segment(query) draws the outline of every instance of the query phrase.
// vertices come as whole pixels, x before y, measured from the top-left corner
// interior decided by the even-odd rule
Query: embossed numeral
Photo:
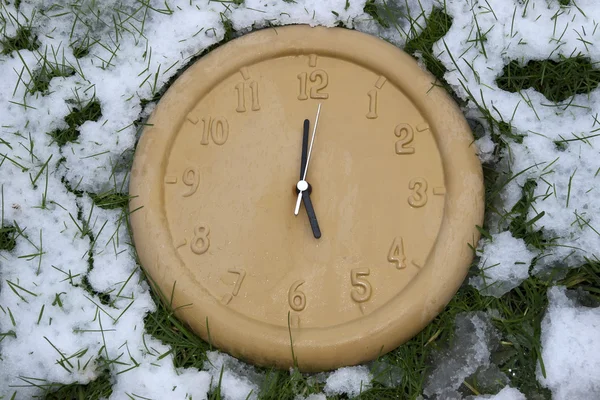
[[[203,129],[202,138],[200,143],[203,145],[208,145],[210,141],[209,138],[211,138],[214,143],[218,145],[223,145],[227,141],[229,133],[229,125],[227,119],[223,117],[218,117],[213,120],[212,118],[206,118],[202,118],[203,125]]]
[[[354,287],[351,292],[351,298],[355,301],[360,303],[366,301],[370,299],[372,293],[372,289],[371,284],[367,281],[366,277],[370,274],[369,268],[357,268],[351,270],[351,283]]]
[[[299,91],[298,100],[306,100],[308,99],[307,90],[307,74],[308,73],[304,72],[299,74],[297,77],[299,79],[300,83],[300,87]]]
[[[232,299],[233,297],[237,296],[241,287],[243,281],[246,275],[245,270],[241,269],[231,268],[227,270],[230,273],[238,275],[238,276],[234,284],[234,287],[231,293],[232,294],[227,294],[223,296],[222,301],[224,304],[228,304]]]
[[[374,119],[378,118],[377,108],[378,104],[378,95],[379,91],[384,85],[387,80],[384,76],[379,76],[375,84],[374,85],[375,89],[371,89],[367,94],[369,98],[369,112],[365,115],[369,119]]]
[[[192,252],[199,255],[203,254],[209,249],[210,245],[210,239],[208,238],[210,231],[209,227],[204,224],[198,224],[194,229],[194,236],[190,244],[190,248]]]
[[[396,237],[393,242],[388,254],[388,261],[396,265],[396,269],[401,269],[406,268],[406,257],[404,251],[403,241],[402,237]]]
[[[374,89],[371,89],[367,94],[369,98],[369,112],[365,116],[369,119],[375,119],[378,117],[377,110],[377,103],[378,91]]]
[[[394,133],[399,139],[395,144],[395,150],[397,154],[414,154],[415,150],[410,144],[414,138],[414,133],[413,129],[410,125],[405,123],[401,123],[396,126]]]
[[[235,87],[237,94],[237,106],[236,111],[241,113],[246,111],[246,103],[245,99],[246,87],[246,82],[239,82]],[[252,111],[256,111],[260,110],[260,107],[258,91],[258,84],[255,80],[249,83],[251,94],[252,105],[251,107]]]
[[[328,93],[323,93],[322,90],[326,88],[328,84],[328,74],[323,70],[314,70],[308,77],[308,73],[305,72],[301,73],[297,76],[299,80],[299,91],[298,100],[304,100],[308,99],[308,85],[307,80],[310,79],[310,81],[314,83],[310,88],[310,98],[315,99],[328,99],[329,95]]]
[[[236,111],[239,112],[246,112],[245,101],[245,86],[244,82],[239,82],[235,87],[235,88],[237,92],[237,106]]]
[[[188,197],[192,195],[197,191],[199,184],[199,171],[193,168],[189,167],[183,172],[182,181],[184,185],[188,187],[187,191],[181,194],[184,197]],[[177,176],[169,175],[165,177],[165,184],[177,184],[178,180]]]
[[[191,168],[187,168],[184,172],[182,178],[182,182],[189,188],[187,192],[183,193],[183,197],[188,197],[192,195],[197,191],[199,184],[199,174],[195,169]]]
[[[412,179],[409,183],[409,189],[412,191],[410,196],[408,198],[408,203],[413,207],[423,207],[427,203],[428,199],[427,193],[428,185],[427,181],[424,178],[418,177]]]
[[[291,308],[295,311],[301,311],[305,309],[306,305],[306,297],[304,293],[297,289],[306,282],[303,280],[299,280],[294,282],[289,290],[288,295],[288,301]]]
[[[327,99],[329,96],[329,94],[320,92],[328,85],[328,77],[327,73],[323,70],[316,70],[311,73],[310,78],[311,82],[317,82],[319,79],[319,83],[311,87],[310,92],[310,97],[314,99]]]

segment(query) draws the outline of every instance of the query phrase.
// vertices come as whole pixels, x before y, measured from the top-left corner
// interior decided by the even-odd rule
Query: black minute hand
[[[308,146],[309,130],[309,119],[304,119],[303,131],[302,150],[301,157],[300,180],[303,180],[307,161]]]
[[[308,148],[309,128],[310,123],[308,119],[304,119],[300,174],[300,180],[297,185],[298,197],[294,214],[297,215],[299,210],[300,200],[303,200],[305,206],[313,234],[313,236],[317,239],[321,237],[321,233],[313,206],[310,197],[310,193],[312,188],[306,181],[306,175],[315,135],[320,111],[320,104],[319,106],[312,137],[310,149]]]

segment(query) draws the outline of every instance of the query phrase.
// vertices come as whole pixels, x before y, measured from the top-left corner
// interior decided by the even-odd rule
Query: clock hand
[[[294,215],[298,215],[303,192],[308,189],[308,184],[306,181],[306,177],[310,160],[313,147],[319,117],[321,108],[321,104],[319,104],[316,117],[309,149],[308,152],[306,163],[302,176],[302,179],[297,183],[297,187],[299,191],[294,212]]]
[[[301,192],[309,220],[313,233],[314,237],[317,239],[321,237],[321,232],[319,226],[310,197],[309,190],[306,190]]]
[[[304,119],[303,131],[302,152],[301,157],[300,178],[298,179],[303,180],[304,178],[304,172],[306,168],[307,162],[308,143],[309,131],[309,119]]]

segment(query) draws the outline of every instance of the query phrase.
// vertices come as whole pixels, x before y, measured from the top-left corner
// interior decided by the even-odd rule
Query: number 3
[[[423,178],[418,177],[412,179],[409,183],[409,188],[412,192],[408,199],[408,203],[413,207],[420,207],[424,206],[427,202],[427,192],[428,186],[427,181]]]

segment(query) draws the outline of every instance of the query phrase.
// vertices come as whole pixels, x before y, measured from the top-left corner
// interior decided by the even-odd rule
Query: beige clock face
[[[143,265],[165,294],[174,293],[174,305],[187,305],[178,314],[201,335],[229,352],[258,363],[285,366],[292,364],[290,336],[301,368],[308,370],[325,369],[365,361],[393,348],[417,332],[443,308],[464,277],[472,256],[468,244],[477,241],[475,227],[482,219],[481,170],[470,144],[472,139],[463,118],[445,95],[431,86],[431,78],[400,50],[371,37],[356,32],[302,26],[262,31],[231,42],[196,63],[178,79],[160,103],[138,145],[131,183],[133,236]],[[310,197],[322,236],[315,238],[304,202],[295,216],[305,118],[309,120],[309,135],[315,134],[306,179],[312,187]],[[321,107],[316,128],[317,106]]]

